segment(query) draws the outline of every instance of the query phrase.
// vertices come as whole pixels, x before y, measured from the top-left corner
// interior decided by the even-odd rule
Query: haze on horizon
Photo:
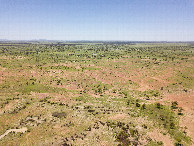
[[[54,40],[115,40],[138,41],[194,41],[194,0],[115,0],[56,0],[58,1],[50,0],[35,0],[31,1],[21,0],[0,0],[0,39],[21,40],[41,39]]]

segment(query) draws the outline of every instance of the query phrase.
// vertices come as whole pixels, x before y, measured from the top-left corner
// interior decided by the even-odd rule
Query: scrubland
[[[7,130],[28,128],[24,131],[10,132],[5,136],[0,139],[0,145],[98,145],[146,145],[150,146],[157,145],[164,145],[168,146],[173,145],[193,145],[194,135],[194,45],[185,43],[149,43],[145,44],[141,43],[135,44],[96,44],[92,43],[88,44],[64,44],[50,43],[46,44],[36,43],[28,43],[24,44],[14,43],[0,43],[0,135],[3,135]]]

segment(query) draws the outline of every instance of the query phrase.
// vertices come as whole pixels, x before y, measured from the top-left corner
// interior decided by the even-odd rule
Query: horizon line
[[[81,40],[83,39],[79,39],[75,40],[77,39],[71,40],[65,40],[55,39],[57,40],[53,39],[0,39],[0,41],[83,41],[98,42],[194,42],[194,39],[193,41],[189,41],[188,39],[188,41],[178,40],[168,40],[170,41],[164,40],[158,40],[160,41],[156,40],[93,40],[85,39]]]

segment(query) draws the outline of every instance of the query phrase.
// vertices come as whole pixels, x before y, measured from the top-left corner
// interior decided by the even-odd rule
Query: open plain
[[[0,145],[98,145],[125,145],[164,145],[168,146],[173,145],[193,145],[194,135],[194,45],[189,43],[134,43],[132,44],[122,43],[32,43],[0,43]]]

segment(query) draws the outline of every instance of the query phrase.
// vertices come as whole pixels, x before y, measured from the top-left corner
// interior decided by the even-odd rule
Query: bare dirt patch
[[[153,140],[158,141],[162,141],[164,144],[164,146],[173,146],[174,145],[172,140],[171,139],[169,135],[164,135],[161,133],[159,132],[161,131],[156,129],[152,131],[153,132],[148,133],[148,137],[149,135],[152,139]]]
[[[111,116],[110,119],[113,120],[119,120],[124,119],[128,116],[125,114],[116,114],[118,115]]]
[[[184,115],[180,118],[180,125],[181,127],[185,127],[185,126],[187,127],[186,131],[190,137],[194,140],[194,94],[193,92],[190,92],[186,93],[177,93],[167,94],[165,95],[165,99],[163,100],[176,101],[178,102],[178,106],[183,108],[184,112],[183,110]]]

